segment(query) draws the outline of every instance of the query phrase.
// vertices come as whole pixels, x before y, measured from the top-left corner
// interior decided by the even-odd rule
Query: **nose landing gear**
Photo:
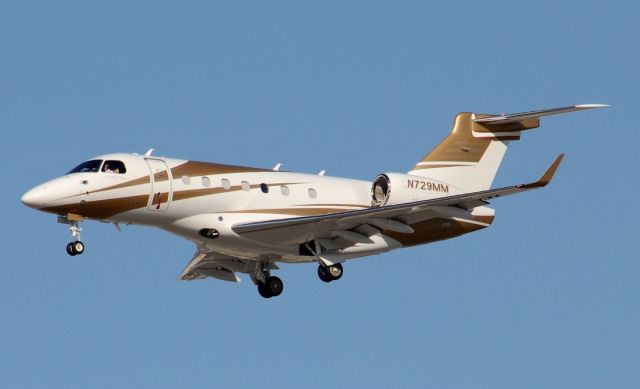
[[[66,249],[67,253],[71,256],[79,255],[83,253],[84,251],[84,244],[80,241],[75,241],[73,242],[69,242],[67,245]]]
[[[82,229],[79,225],[80,220],[75,220],[68,216],[61,216],[58,218],[58,222],[66,224],[69,224],[69,229],[72,237],[72,241],[67,244],[66,249],[67,253],[71,256],[79,255],[85,252],[85,247],[81,240],[80,233]]]

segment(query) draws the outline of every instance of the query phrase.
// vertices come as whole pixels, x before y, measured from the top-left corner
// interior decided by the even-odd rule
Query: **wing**
[[[315,239],[324,239],[336,235],[356,243],[366,237],[350,231],[360,226],[367,224],[383,230],[405,233],[413,233],[412,228],[401,219],[424,213],[440,208],[448,207],[468,210],[478,206],[487,204],[488,200],[544,187],[551,181],[564,155],[559,155],[538,181],[530,183],[483,191],[394,205],[313,216],[272,220],[240,224],[232,226],[233,231],[242,236],[250,239],[277,244],[290,244],[303,243]]]
[[[253,277],[256,271],[257,262],[251,259],[239,258],[231,256],[207,249],[205,246],[199,246],[196,252],[192,258],[178,278],[180,280],[188,281],[204,279],[210,277],[225,281],[234,282],[241,282],[241,280],[236,274],[237,272],[249,274]],[[262,264],[270,270],[275,270],[279,268],[275,263]]]
[[[230,256],[215,252],[208,252],[198,249],[179,277],[179,279],[188,281],[202,279],[211,277],[226,281],[235,282],[241,281],[232,269],[237,266],[233,262],[237,260]]]
[[[256,262],[251,260],[238,258],[209,250],[203,246],[200,246],[179,277],[179,279],[187,281],[203,279],[209,277],[231,282],[241,282],[240,278],[235,274],[238,272],[251,274],[255,271]]]

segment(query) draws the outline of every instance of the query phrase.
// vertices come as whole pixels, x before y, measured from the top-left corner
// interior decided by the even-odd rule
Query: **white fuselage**
[[[333,213],[372,207],[371,183],[367,181],[206,163],[167,158],[126,154],[111,154],[94,158],[102,164],[99,171],[73,172],[35,187],[22,198],[28,206],[78,220],[89,219],[125,224],[147,225],[160,228],[227,255],[248,259],[293,262],[310,262],[316,259],[300,253],[299,236],[288,244],[279,236],[277,245],[244,238],[233,232],[231,226],[243,223]],[[386,235],[379,234],[366,243],[356,243],[335,253],[346,259],[383,252],[395,248],[446,238],[423,236],[424,242],[403,242]],[[460,189],[444,184],[433,185],[434,191],[424,189],[433,187],[430,183],[412,200],[443,196],[442,189],[446,185],[448,195],[459,193]],[[473,217],[482,213],[479,207],[473,214],[455,215],[444,215],[434,212],[433,218],[460,216],[479,228],[489,225],[484,222],[474,222]],[[119,172],[103,171],[107,163],[121,167]],[[203,229],[216,229],[216,238],[203,236]],[[486,209],[484,214],[492,217],[492,210]]]

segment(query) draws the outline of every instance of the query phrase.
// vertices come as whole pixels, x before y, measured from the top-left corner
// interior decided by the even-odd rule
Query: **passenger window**
[[[227,179],[222,179],[221,181],[222,187],[226,190],[230,189],[231,185],[230,186],[230,181]]]
[[[262,192],[266,194],[267,193],[269,192],[269,188],[267,184],[265,183],[261,183],[260,186]]]
[[[287,196],[289,195],[290,191],[288,186],[283,185],[280,187],[282,195]]]
[[[190,183],[190,177],[186,175],[183,175],[182,177],[182,181],[184,185],[189,185]]]
[[[242,181],[241,184],[242,190],[247,191],[249,191],[251,187],[249,183],[246,181]]]
[[[122,174],[126,173],[126,168],[123,162],[122,161],[112,160],[106,160],[102,168],[102,172],[111,173]]]
[[[209,178],[207,177],[202,177],[202,185],[205,187],[209,187],[211,183]]]
[[[309,197],[314,199],[317,198],[317,192],[314,188],[310,188],[309,187],[308,192]]]

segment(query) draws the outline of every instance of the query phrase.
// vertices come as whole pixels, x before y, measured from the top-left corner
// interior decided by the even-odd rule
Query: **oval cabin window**
[[[230,181],[227,179],[222,179],[221,181],[222,187],[226,190],[230,189],[231,185],[230,186]]]
[[[289,195],[290,191],[288,186],[283,185],[280,187],[282,195],[287,196]]]
[[[246,181],[242,181],[241,184],[242,190],[245,191],[249,191],[251,187],[249,183]]]
[[[202,185],[205,187],[209,187],[211,183],[209,178],[207,177],[202,177]]]
[[[183,175],[182,177],[182,181],[184,185],[189,185],[190,183],[190,177],[186,175]]]
[[[267,184],[265,183],[261,183],[260,186],[262,192],[266,194],[267,193],[269,192],[269,188]]]
[[[310,188],[309,187],[308,192],[309,197],[314,199],[317,198],[317,192],[314,188]]]

